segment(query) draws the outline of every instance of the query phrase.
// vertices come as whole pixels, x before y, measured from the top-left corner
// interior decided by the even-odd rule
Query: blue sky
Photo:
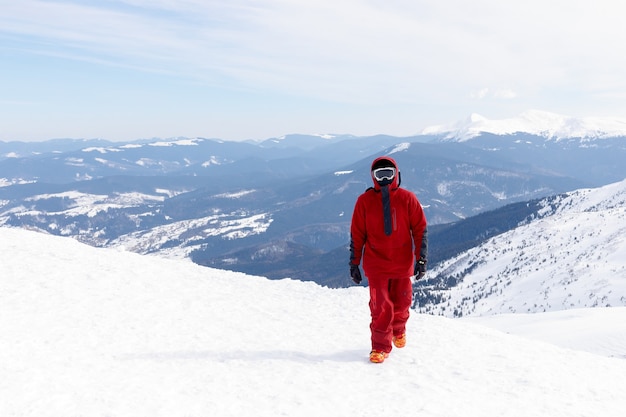
[[[614,0],[471,0],[177,0],[60,1],[0,0],[0,140],[30,141],[64,137],[127,140],[156,137],[197,136],[230,140],[263,139],[293,133],[329,133],[413,135],[432,125],[451,123],[475,113],[494,119],[514,116],[532,108],[577,117],[613,117],[626,119],[626,55],[622,54],[626,33],[621,6]]]

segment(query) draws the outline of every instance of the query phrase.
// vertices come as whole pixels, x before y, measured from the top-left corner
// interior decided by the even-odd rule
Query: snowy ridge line
[[[581,190],[545,200],[545,209],[540,213],[540,217],[503,234],[494,237],[482,244],[440,264],[429,273],[429,279],[421,285],[437,284],[434,290],[419,290],[419,311],[451,317],[487,315],[509,313],[532,313],[598,306],[626,306],[626,261],[622,258],[626,251],[626,180],[596,189]]]
[[[592,117],[578,118],[537,110],[530,110],[512,118],[496,120],[491,120],[474,113],[464,120],[447,125],[438,125],[425,128],[421,133],[425,135],[441,135],[446,140],[467,141],[483,133],[490,133],[498,135],[503,135],[519,133],[527,133],[553,140],[560,140],[569,138],[590,139],[601,139],[626,136],[626,120]]]

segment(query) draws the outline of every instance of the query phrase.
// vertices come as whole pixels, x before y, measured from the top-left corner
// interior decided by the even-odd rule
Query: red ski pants
[[[371,334],[372,349],[377,351],[390,352],[392,348],[392,340],[393,336],[400,336],[405,333],[406,323],[409,317],[409,311],[412,301],[412,284],[410,278],[400,278],[396,279],[377,279],[369,281],[371,322],[370,326]]]

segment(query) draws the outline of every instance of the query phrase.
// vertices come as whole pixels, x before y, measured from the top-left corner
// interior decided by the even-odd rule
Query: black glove
[[[426,268],[427,260],[423,258],[418,259],[415,264],[414,271],[415,279],[416,281],[424,277],[424,276],[426,272]]]
[[[351,264],[350,267],[350,275],[353,282],[357,285],[361,283],[362,279],[362,277],[358,265]]]

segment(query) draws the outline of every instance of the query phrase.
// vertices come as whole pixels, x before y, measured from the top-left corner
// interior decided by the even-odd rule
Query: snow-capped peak
[[[501,135],[523,132],[540,136],[550,139],[558,140],[568,138],[599,139],[611,137],[626,136],[626,119],[591,117],[579,118],[538,110],[530,110],[512,118],[495,120],[491,120],[475,113],[463,120],[447,125],[430,126],[423,130],[422,134],[441,135],[447,140],[465,141],[484,133],[489,133]]]

